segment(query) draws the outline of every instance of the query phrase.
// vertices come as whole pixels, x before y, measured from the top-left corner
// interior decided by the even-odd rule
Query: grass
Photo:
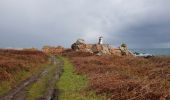
[[[80,75],[76,75],[78,74],[74,73],[74,68],[72,64],[68,61],[68,59],[61,57],[60,57],[64,62],[64,72],[61,77],[58,83],[57,84],[58,89],[59,87],[60,92],[59,99],[62,100],[103,100],[104,98],[105,97],[97,96],[94,91],[89,91],[86,89],[88,85],[88,82],[87,77]]]
[[[24,70],[16,73],[15,74],[12,79],[8,80],[1,81],[0,84],[0,96],[2,96],[8,92],[14,87],[12,86],[15,86],[21,82],[22,81],[28,78],[28,77],[32,77],[31,76],[35,74],[33,73],[37,73],[46,67],[46,65],[44,64],[42,64],[37,66],[40,66],[33,69],[32,70],[31,72],[25,71]]]
[[[1,82],[0,87],[0,96],[4,95],[6,93],[11,89],[11,85],[10,82],[6,81],[2,81],[4,82]]]
[[[26,50],[15,50],[9,49],[11,50],[5,49],[0,49],[0,83],[0,96],[2,96],[8,92],[11,89],[16,86],[22,81],[33,75],[33,73],[35,73],[39,71],[39,70],[43,68],[42,66],[47,63],[47,56],[43,52],[35,50],[34,51]]]
[[[36,82],[30,86],[29,87],[27,90],[28,90],[27,96],[27,100],[35,100],[42,97],[48,88],[49,86],[48,87],[49,82],[53,79],[56,69],[57,68],[56,65],[48,65],[46,70],[46,74],[45,72],[40,79]]]

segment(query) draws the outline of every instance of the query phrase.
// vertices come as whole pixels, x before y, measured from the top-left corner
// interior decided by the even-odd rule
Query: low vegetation
[[[24,80],[32,75],[32,74],[41,69],[41,66],[47,62],[47,55],[39,51],[35,50],[14,50],[0,49],[0,83],[0,96],[1,96],[7,92],[12,88],[17,85],[17,84],[23,80]]]
[[[56,65],[49,65],[45,68],[47,69],[44,71],[42,76],[34,83],[30,86],[29,87],[27,90],[28,92],[27,96],[27,100],[34,100],[43,98],[43,95],[47,92],[45,91],[49,91],[48,90],[49,85],[48,87],[50,80],[51,82],[53,78],[56,71],[56,67],[57,69]]]
[[[88,79],[89,83],[88,87],[87,89],[91,90],[95,90],[98,95],[106,95],[107,99],[120,100],[127,100],[125,99],[134,100],[170,100],[170,57],[155,57],[147,59],[141,58],[132,57],[112,56],[98,56],[92,55],[88,53],[74,52],[69,51],[69,52],[64,53],[63,55],[69,57],[74,65],[75,65],[76,73],[80,75],[86,75]],[[77,81],[70,83],[73,77],[69,75],[64,75],[62,76],[67,78],[61,78],[61,80],[64,80],[65,85],[59,85],[62,87],[67,87],[62,89],[67,89],[69,85],[67,84],[74,84],[73,86],[83,81]],[[71,92],[73,90],[69,90],[74,96],[74,92]],[[68,95],[64,95],[62,96],[66,96]],[[63,79],[68,79],[66,80]]]
[[[59,99],[64,100],[128,100],[170,100],[170,57],[154,57],[146,59],[144,58],[131,57],[111,55],[110,56],[106,55],[98,56],[88,53],[82,52],[75,52],[69,49],[62,53],[62,55],[70,59],[68,59],[61,57],[58,59],[64,61],[64,71],[58,83],[56,81],[56,89],[59,89]],[[52,65],[46,67],[43,65],[49,65],[47,63],[48,59],[47,55],[42,52],[35,50],[8,50],[0,49],[0,96],[1,96],[8,92],[12,88],[22,81],[26,79],[36,73],[42,71],[41,69],[47,68],[47,73],[45,73],[34,83],[28,87],[27,86],[28,92],[27,96],[29,100],[40,99],[47,89],[47,85],[53,78],[56,67]]]
[[[100,96],[96,96],[95,92],[91,91],[91,92],[87,90],[86,89],[88,85],[88,82],[87,77],[80,75],[76,75],[78,74],[74,73],[74,68],[72,64],[68,61],[69,60],[65,58],[61,58],[64,62],[64,71],[58,83],[57,82],[57,86],[60,92],[59,94],[60,94],[59,96],[59,100],[102,100],[105,98]]]

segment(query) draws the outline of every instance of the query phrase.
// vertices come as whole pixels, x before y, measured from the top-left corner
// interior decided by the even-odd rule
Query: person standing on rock
[[[103,36],[99,37],[99,41],[98,44],[103,44],[103,37],[101,37]]]

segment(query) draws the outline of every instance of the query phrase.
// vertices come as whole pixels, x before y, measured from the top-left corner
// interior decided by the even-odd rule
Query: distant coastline
[[[129,49],[133,51],[133,52],[137,52],[146,53],[153,54],[155,56],[170,56],[170,48],[148,48],[144,49],[140,48],[135,48],[137,49]]]

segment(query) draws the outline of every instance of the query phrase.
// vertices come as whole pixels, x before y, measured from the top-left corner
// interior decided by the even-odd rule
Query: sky
[[[84,39],[88,43],[98,43],[98,37],[103,36],[104,38],[104,43],[112,45],[118,47],[121,43],[125,43],[131,48],[170,48],[170,0],[0,0],[0,48],[10,48],[35,47],[40,48],[45,45],[57,46],[60,45],[66,47],[70,47],[73,42],[80,38]]]

